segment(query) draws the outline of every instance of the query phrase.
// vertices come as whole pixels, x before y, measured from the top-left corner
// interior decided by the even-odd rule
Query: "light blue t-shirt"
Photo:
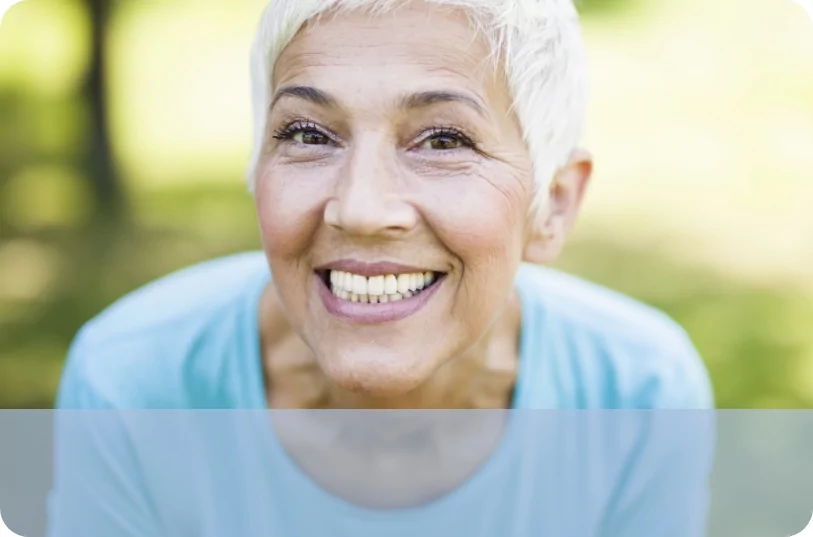
[[[707,371],[685,332],[664,314],[619,294],[555,270],[523,264],[515,280],[522,304],[520,364],[512,409],[508,413],[501,441],[487,460],[455,490],[425,504],[398,509],[377,510],[356,505],[316,485],[276,440],[268,415],[258,335],[258,304],[270,276],[263,253],[253,252],[208,262],[165,277],[123,298],[85,326],[72,345],[58,397],[54,488],[50,501],[50,537],[267,536],[450,536],[698,537],[703,534],[713,437],[708,410],[714,405]]]

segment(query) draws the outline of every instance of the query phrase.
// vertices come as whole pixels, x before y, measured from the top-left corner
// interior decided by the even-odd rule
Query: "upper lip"
[[[391,262],[367,262],[351,259],[340,259],[317,267],[317,271],[337,270],[351,273],[367,277],[395,274],[415,273],[431,271],[431,269],[412,266]]]

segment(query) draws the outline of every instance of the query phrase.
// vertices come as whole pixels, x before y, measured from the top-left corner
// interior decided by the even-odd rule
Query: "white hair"
[[[519,120],[533,165],[536,196],[532,209],[537,211],[546,205],[548,191],[557,170],[566,164],[582,138],[588,95],[587,61],[577,11],[572,0],[425,0],[432,4],[465,9],[470,19],[488,40],[494,55],[502,62],[513,101],[513,110]],[[278,57],[304,24],[328,13],[367,8],[372,13],[382,13],[404,5],[404,0],[270,0],[261,18],[251,53],[251,68],[254,123],[254,145],[248,172],[249,190],[254,191],[257,170],[265,142],[266,124],[271,95],[273,69]]]

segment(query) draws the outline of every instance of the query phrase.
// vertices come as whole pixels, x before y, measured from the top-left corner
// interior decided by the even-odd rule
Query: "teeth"
[[[397,278],[397,292],[400,294],[404,294],[409,290],[410,278],[410,274],[400,274]]]
[[[385,277],[383,276],[370,277],[367,284],[368,288],[367,292],[371,295],[383,295],[385,288]]]
[[[397,301],[417,295],[436,280],[437,274],[432,272],[381,275],[368,278],[363,276],[342,271],[330,271],[329,278],[331,290],[337,297],[354,302],[376,304]]]
[[[391,295],[397,292],[398,288],[396,276],[392,275],[386,275],[384,282],[384,293],[387,295]]]
[[[368,293],[368,282],[366,277],[358,275],[353,275],[352,280],[354,293],[360,295]]]

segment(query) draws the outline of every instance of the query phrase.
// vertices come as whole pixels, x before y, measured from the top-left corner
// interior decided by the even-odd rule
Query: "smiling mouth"
[[[349,272],[337,270],[321,270],[316,272],[334,296],[343,301],[368,304],[381,304],[396,302],[418,296],[437,285],[445,274],[431,271],[380,275],[367,277]]]

